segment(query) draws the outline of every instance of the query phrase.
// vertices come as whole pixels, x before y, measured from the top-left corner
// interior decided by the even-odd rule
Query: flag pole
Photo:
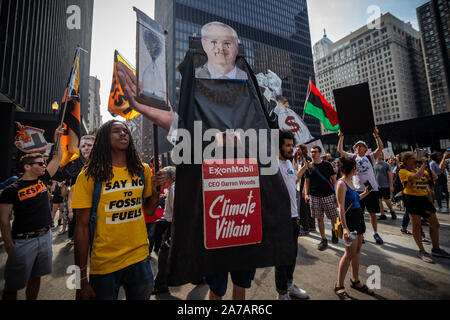
[[[307,94],[306,95],[305,101],[304,105],[303,114],[302,120],[304,121],[305,115],[305,110],[308,100],[311,89],[311,75],[309,78]]]

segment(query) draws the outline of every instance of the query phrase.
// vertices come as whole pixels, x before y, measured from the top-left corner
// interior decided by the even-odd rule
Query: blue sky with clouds
[[[129,62],[135,65],[135,50],[136,44],[135,31],[136,15],[132,9],[134,5],[153,18],[154,12],[154,0],[123,0],[119,1],[103,0],[94,0],[94,7],[93,34],[91,53],[91,75],[96,76],[101,80],[101,112],[104,122],[112,119],[107,110],[107,106],[112,77],[113,61],[113,54],[115,49],[119,50]],[[426,0],[307,0],[312,44],[322,39],[324,27],[328,36],[332,41],[336,41],[365,25],[374,12],[367,12],[368,7],[374,5],[379,7],[382,14],[389,12],[401,20],[411,22],[416,29],[418,29],[416,12],[416,8],[428,1]]]

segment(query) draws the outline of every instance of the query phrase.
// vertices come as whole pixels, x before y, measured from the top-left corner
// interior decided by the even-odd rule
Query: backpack
[[[95,231],[96,219],[98,218],[97,213],[98,205],[100,198],[101,193],[102,183],[101,181],[96,181],[94,186],[94,190],[92,206],[91,211],[89,224],[90,230],[90,250],[88,251],[92,252],[93,240],[95,235]],[[142,179],[144,183],[144,187],[142,197],[142,202],[144,201],[145,183],[145,176],[143,170],[140,174],[141,178]]]

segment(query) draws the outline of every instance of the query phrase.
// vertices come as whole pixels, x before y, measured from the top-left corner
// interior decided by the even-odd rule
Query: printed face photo
[[[239,42],[237,34],[235,30],[229,26],[219,22],[211,22],[202,27],[202,46],[208,58],[208,62],[201,67],[196,69],[196,78],[209,79],[214,79],[247,80],[248,78],[246,72],[236,67],[236,58],[239,52]]]

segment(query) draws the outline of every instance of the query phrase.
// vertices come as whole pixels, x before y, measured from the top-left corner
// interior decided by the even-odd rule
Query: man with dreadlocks
[[[148,164],[142,163],[136,151],[129,129],[124,123],[114,120],[106,123],[98,131],[90,159],[77,179],[71,207],[77,210],[77,223],[75,233],[75,263],[81,268],[81,289],[77,291],[77,299],[117,300],[120,287],[124,287],[127,300],[149,300],[153,285],[153,276],[149,260],[149,245],[143,211],[150,213],[156,209],[160,197],[156,187],[164,185],[165,175],[161,172],[157,173],[154,180]],[[90,274],[88,282],[87,271],[88,254],[90,243],[90,218],[95,186],[101,183],[101,190],[96,213],[95,231],[90,256]]]

